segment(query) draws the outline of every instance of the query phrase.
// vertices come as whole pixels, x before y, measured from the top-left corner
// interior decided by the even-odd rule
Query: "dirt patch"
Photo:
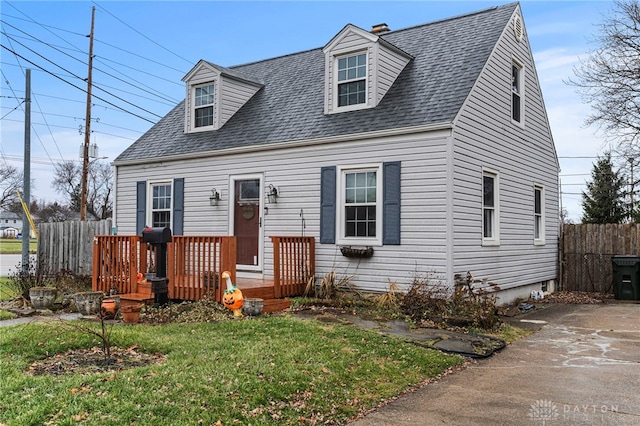
[[[27,373],[34,375],[41,375],[45,374],[54,375],[77,374],[89,374],[120,371],[132,368],[162,363],[166,360],[166,356],[161,354],[148,354],[138,351],[136,345],[125,349],[115,347],[111,347],[111,357],[106,359],[101,347],[94,347],[90,349],[80,349],[68,351],[64,353],[55,355],[44,359],[35,361],[27,367]]]

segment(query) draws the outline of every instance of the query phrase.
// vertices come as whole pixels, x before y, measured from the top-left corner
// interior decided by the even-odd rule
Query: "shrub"
[[[446,285],[443,280],[416,276],[409,290],[403,299],[401,305],[402,311],[416,322],[427,321],[448,325],[477,327],[488,330],[495,328],[500,323],[495,297],[486,291],[473,288],[474,278],[468,273],[467,277],[460,279],[458,276],[452,292]]]

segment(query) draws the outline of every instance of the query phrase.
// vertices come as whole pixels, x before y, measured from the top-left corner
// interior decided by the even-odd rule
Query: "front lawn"
[[[12,239],[0,238],[0,254],[18,254],[22,253],[22,239]],[[37,249],[37,239],[31,239],[29,243],[29,253],[35,253]]]
[[[165,362],[121,371],[87,374],[33,375],[28,370],[37,360],[73,349],[100,346],[95,338],[88,334],[69,331],[56,321],[3,328],[0,334],[0,376],[3,382],[0,394],[0,425],[74,424],[119,425],[126,424],[147,425],[170,424],[175,425],[220,424],[259,425],[340,424],[383,401],[438,375],[463,362],[462,358],[418,347],[394,338],[340,324],[329,324],[283,316],[262,316],[256,318],[208,323],[127,326],[119,324],[112,327],[112,344],[122,348],[137,346],[137,351],[167,355]]]

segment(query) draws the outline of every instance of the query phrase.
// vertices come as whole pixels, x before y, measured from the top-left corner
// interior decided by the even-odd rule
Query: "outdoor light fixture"
[[[267,189],[266,194],[269,203],[277,203],[278,192],[277,188],[270,184]]]
[[[211,207],[212,206],[216,206],[217,205],[219,200],[220,200],[220,195],[215,188],[212,188],[211,193],[212,191],[212,194],[209,198]]]

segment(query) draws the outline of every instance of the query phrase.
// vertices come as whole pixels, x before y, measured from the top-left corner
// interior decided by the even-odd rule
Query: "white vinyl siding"
[[[559,225],[558,163],[537,77],[526,37],[518,43],[515,39],[511,28],[507,28],[495,48],[456,119],[453,150],[453,175],[455,179],[453,194],[453,273],[464,273],[470,271],[475,277],[486,279],[502,290],[557,279],[557,244],[536,245],[531,243],[534,233],[532,190],[532,181],[544,188],[544,234],[546,239],[556,241]],[[485,246],[481,244],[482,226],[480,210],[482,203],[479,189],[483,167],[499,171],[500,219],[500,246]],[[522,111],[526,128],[511,120],[511,84],[513,57],[518,57],[527,73],[523,90],[527,106]]]
[[[264,238],[264,278],[270,278],[273,271],[273,250],[269,236],[274,235],[298,235],[302,233],[316,238],[316,276],[321,277],[333,270],[340,274],[354,273],[355,260],[341,256],[339,244],[319,244],[320,167],[327,165],[341,165],[345,168],[363,166],[357,159],[366,157],[371,161],[370,165],[391,161],[402,161],[401,208],[401,245],[376,246],[374,257],[369,261],[361,263],[352,283],[364,291],[386,292],[390,281],[407,287],[415,273],[445,277],[447,257],[443,249],[447,242],[447,178],[446,157],[449,131],[434,132],[301,147],[246,152],[237,154],[217,153],[208,157],[163,162],[163,167],[149,167],[145,164],[117,167],[116,191],[118,195],[116,217],[119,234],[135,234],[135,183],[143,175],[152,182],[168,176],[179,176],[185,178],[184,209],[184,235],[228,235],[229,177],[239,170],[264,173],[266,182],[276,185],[279,190],[278,204],[269,204],[268,213],[263,216]],[[212,186],[220,192],[220,200],[215,207],[208,202]],[[395,259],[391,268],[387,262],[373,261],[376,256]]]

